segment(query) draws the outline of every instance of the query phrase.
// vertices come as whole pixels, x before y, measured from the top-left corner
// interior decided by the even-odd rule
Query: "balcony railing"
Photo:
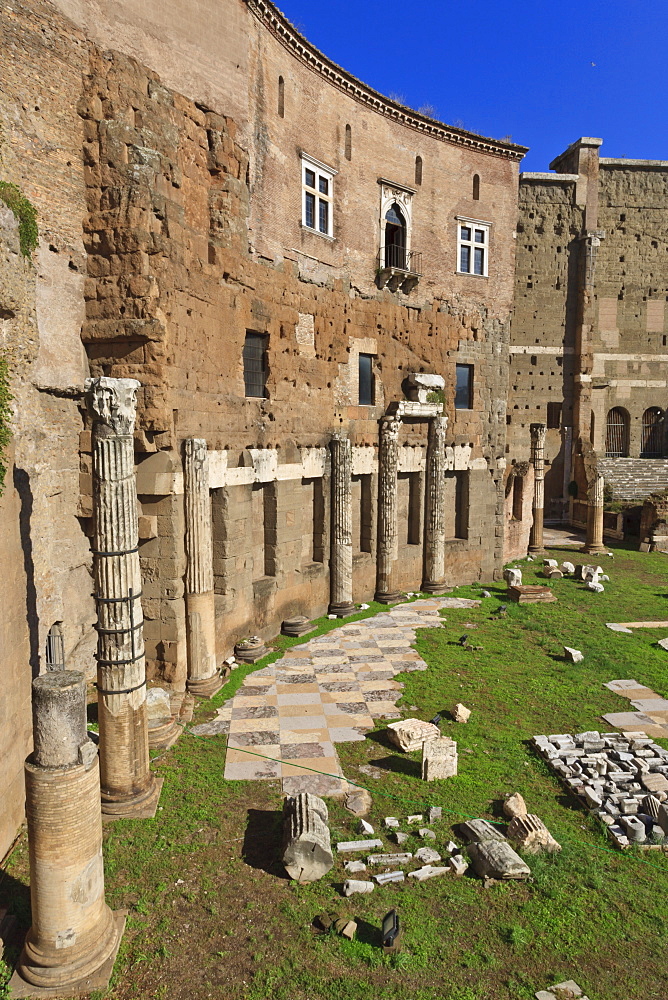
[[[391,273],[402,272],[407,276],[413,276],[418,277],[422,275],[422,253],[412,250],[408,250],[403,247],[395,245],[388,245],[380,249],[378,256],[378,271]]]

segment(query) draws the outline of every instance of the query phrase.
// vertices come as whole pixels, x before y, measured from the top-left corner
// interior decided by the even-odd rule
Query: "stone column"
[[[445,439],[447,424],[447,417],[441,415],[430,419],[426,467],[426,501],[424,555],[424,578],[421,589],[427,593],[442,594],[448,589],[444,582],[445,568],[445,475],[446,453]]]
[[[533,521],[531,528],[528,549],[530,553],[544,553],[543,538],[544,503],[544,452],[546,428],[544,424],[532,423],[530,427],[531,439],[531,457],[534,473]]]
[[[137,501],[133,441],[138,381],[100,377],[86,380],[87,402],[94,421],[93,436],[94,508],[94,575],[98,623],[97,674],[102,812],[115,817],[146,817],[156,814],[160,786],[149,768],[148,737],[141,581],[138,545]]]
[[[216,660],[215,605],[213,567],[211,514],[206,440],[193,438],[184,442],[185,539],[186,545],[186,568],[185,585],[188,673],[187,688],[193,694],[210,698],[221,689],[222,683]]]
[[[352,449],[350,440],[343,434],[335,433],[330,441],[331,459],[331,545],[330,568],[330,598],[329,613],[343,618],[356,610],[352,600],[353,570],[352,517]]]
[[[597,475],[589,493],[586,542],[582,551],[589,553],[595,553],[607,551],[603,541],[604,515],[604,479],[603,475]]]
[[[103,988],[108,982],[112,965],[123,931],[124,917],[114,915],[105,902],[98,754],[86,731],[86,686],[84,674],[70,670],[39,675],[33,682],[33,717],[34,751],[25,763],[26,807],[29,848],[32,921],[12,984],[12,996],[38,995],[25,989],[25,982],[39,988],[59,991],[58,995],[69,995],[79,983],[86,991]],[[105,982],[99,979],[102,966],[109,962]]]
[[[375,600],[385,604],[398,603],[401,595],[394,585],[394,567],[397,556],[398,537],[397,514],[397,486],[399,421],[394,417],[386,417],[381,420],[380,431],[379,463],[378,535],[377,554],[377,585]]]

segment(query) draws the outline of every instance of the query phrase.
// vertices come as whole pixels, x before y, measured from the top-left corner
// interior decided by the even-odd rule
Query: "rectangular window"
[[[268,336],[247,330],[243,351],[243,361],[245,392],[245,397],[267,398],[266,383],[268,371],[267,354]]]
[[[332,209],[333,195],[333,179],[336,173],[333,169],[302,153],[302,226],[329,237],[333,237],[333,213]]]
[[[473,409],[473,366],[457,364],[456,370],[455,409]]]
[[[359,354],[358,368],[359,372],[359,386],[358,403],[362,406],[367,405],[371,406],[374,405],[374,390],[373,355],[367,354]]]
[[[469,501],[469,473],[466,469],[461,471],[448,471],[445,475],[445,530],[446,538],[455,539],[466,539],[468,535]]]
[[[488,276],[489,224],[479,223],[459,223],[458,224],[458,273],[463,273]]]
[[[516,475],[513,479],[512,504],[512,519],[515,520],[521,521],[523,516],[523,489],[524,481],[523,477]]]
[[[559,402],[547,402],[547,429],[558,429],[561,425],[562,404]]]

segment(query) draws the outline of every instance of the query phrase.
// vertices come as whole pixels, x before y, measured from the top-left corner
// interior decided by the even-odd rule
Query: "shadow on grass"
[[[244,861],[251,867],[264,871],[273,876],[288,880],[289,877],[280,860],[277,849],[281,842],[282,824],[282,811],[249,809],[247,826],[245,831],[241,854]]]
[[[381,929],[365,920],[356,917],[357,931],[356,936],[358,941],[369,945],[375,948],[382,948],[382,936]]]
[[[382,758],[368,761],[373,766],[397,773],[403,774],[414,777],[421,777],[421,763],[406,757],[392,756]]]

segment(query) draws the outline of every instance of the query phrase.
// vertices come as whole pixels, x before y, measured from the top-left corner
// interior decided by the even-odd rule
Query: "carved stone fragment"
[[[323,800],[312,794],[305,792],[285,799],[283,823],[283,863],[290,877],[300,882],[311,882],[319,879],[331,869],[333,861],[328,823],[328,810]]]

